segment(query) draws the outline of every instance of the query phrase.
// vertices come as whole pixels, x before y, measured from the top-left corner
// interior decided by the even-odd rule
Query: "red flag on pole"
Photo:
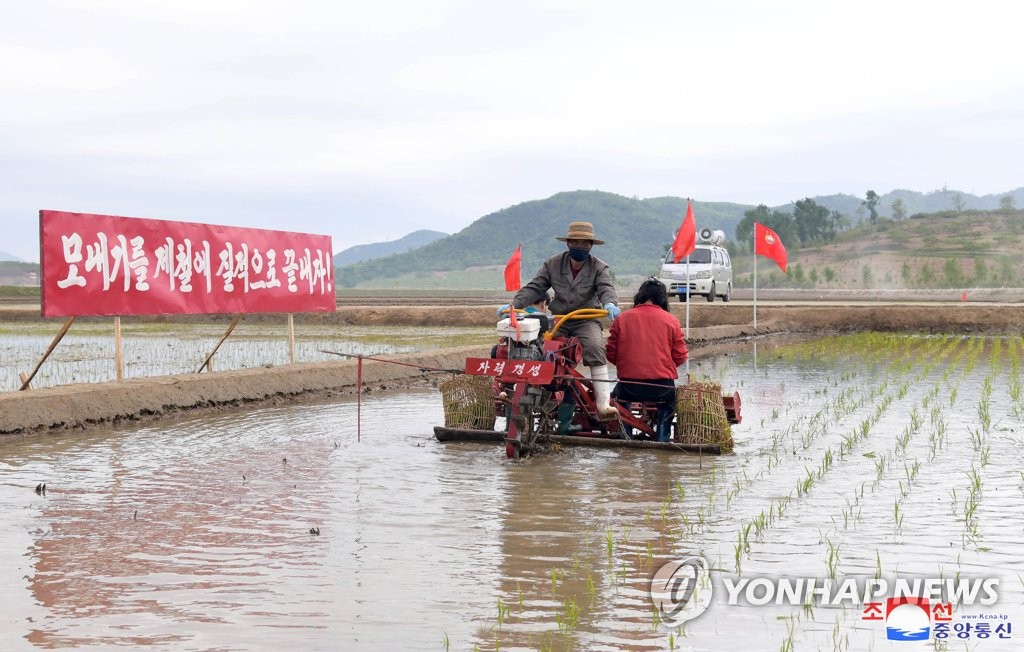
[[[787,261],[787,254],[785,248],[778,235],[772,229],[755,222],[755,245],[754,250],[755,254],[765,256],[775,261],[783,272],[786,273]]]
[[[509,306],[509,321],[510,325],[514,328],[516,335],[516,339],[518,342],[521,337],[521,331],[515,307]]]
[[[505,267],[504,272],[505,285],[506,291],[518,291],[521,287],[521,242],[513,254],[512,254]]]
[[[686,215],[672,245],[672,250],[674,257],[676,263],[694,251],[696,242],[696,229],[694,212],[691,204],[688,200]]]

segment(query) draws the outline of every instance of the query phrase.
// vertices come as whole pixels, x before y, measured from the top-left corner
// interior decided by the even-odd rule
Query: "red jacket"
[[[655,304],[640,304],[622,313],[612,324],[606,347],[607,359],[617,367],[617,374],[620,379],[645,380],[678,378],[677,368],[686,361],[688,352],[678,319]]]

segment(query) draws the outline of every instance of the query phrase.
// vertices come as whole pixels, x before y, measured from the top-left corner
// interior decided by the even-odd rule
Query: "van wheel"
[[[722,298],[723,302],[727,302],[731,301],[731,284],[727,286],[727,289],[725,294],[724,294]]]
[[[713,302],[716,294],[716,287],[714,282],[712,282],[709,291],[707,295],[707,302]]]

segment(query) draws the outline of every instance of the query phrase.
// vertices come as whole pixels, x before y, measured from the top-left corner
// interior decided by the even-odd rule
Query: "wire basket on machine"
[[[461,374],[444,381],[439,386],[442,396],[445,427],[450,428],[484,430],[493,430],[496,420],[493,383],[492,377]]]
[[[733,441],[723,402],[721,384],[713,381],[690,380],[687,384],[678,386],[676,393],[676,421],[675,442],[692,445],[719,446],[722,453],[733,450]]]

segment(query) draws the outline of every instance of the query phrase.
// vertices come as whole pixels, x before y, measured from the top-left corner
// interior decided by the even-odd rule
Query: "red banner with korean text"
[[[470,375],[482,375],[495,376],[498,381],[511,383],[525,381],[529,384],[550,384],[554,378],[555,364],[547,361],[515,360],[481,358],[466,358],[466,373]]]
[[[329,236],[185,222],[40,210],[40,250],[43,316],[308,312],[336,311],[331,240]]]

